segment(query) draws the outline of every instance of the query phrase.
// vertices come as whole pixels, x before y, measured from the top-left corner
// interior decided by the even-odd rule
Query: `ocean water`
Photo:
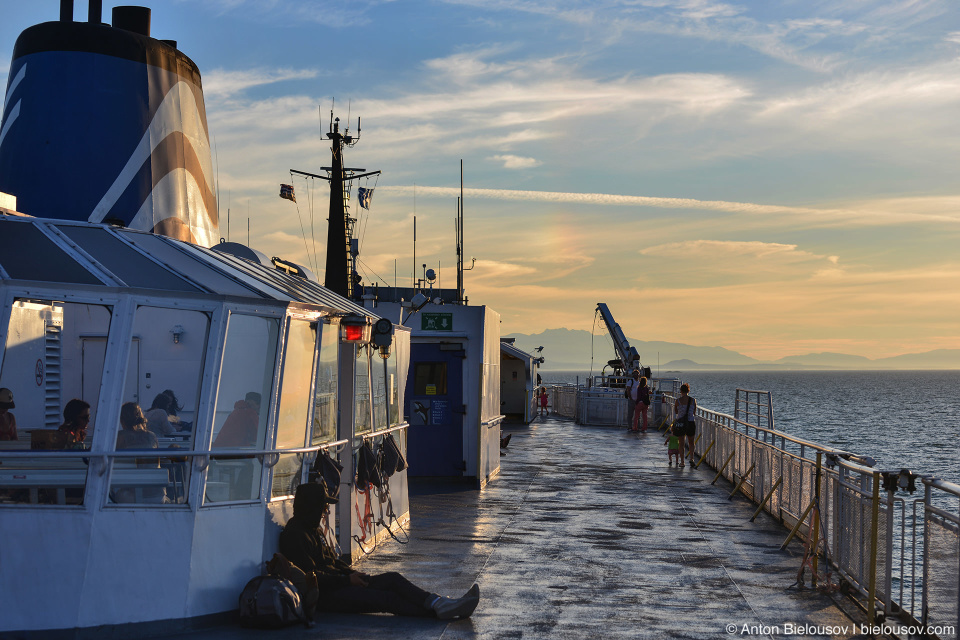
[[[916,473],[933,475],[960,484],[960,371],[717,371],[713,372],[661,373],[661,377],[677,377],[691,385],[691,392],[701,407],[733,415],[736,388],[771,391],[776,428],[793,436],[819,444],[874,458],[879,469],[890,470],[907,468]],[[582,385],[590,374],[587,369],[580,371],[541,371],[544,383],[574,383],[578,378]]]

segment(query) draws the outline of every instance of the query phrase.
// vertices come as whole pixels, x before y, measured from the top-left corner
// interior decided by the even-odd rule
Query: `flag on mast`
[[[281,184],[279,196],[282,198],[290,200],[296,203],[296,199],[293,185],[285,184]]]
[[[358,202],[361,208],[369,210],[373,192],[375,189],[371,188],[358,187],[357,194]]]

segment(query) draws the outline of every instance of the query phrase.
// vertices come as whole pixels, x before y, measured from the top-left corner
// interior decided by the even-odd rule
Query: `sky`
[[[502,334],[560,328],[593,330],[596,302],[606,302],[627,335],[641,339],[725,347],[762,360],[818,352],[840,352],[875,358],[960,346],[960,117],[960,9],[954,0],[625,0],[359,1],[348,3],[305,0],[158,0],[152,3],[152,36],[172,40],[200,66],[219,189],[221,235],[233,241],[245,242],[248,216],[252,247],[323,271],[328,187],[289,174],[291,168],[317,173],[330,162],[326,137],[331,107],[353,133],[362,118],[361,140],[346,150],[346,165],[384,172],[357,186],[375,187],[371,210],[360,215],[361,265],[365,281],[409,286],[423,264],[438,270],[440,287],[456,286],[454,220],[464,164],[465,257],[477,259],[464,281],[470,304],[486,304],[500,313]],[[25,27],[60,17],[58,1],[0,2],[0,81],[5,87],[14,40]],[[279,184],[294,183],[298,204],[278,198]],[[87,2],[76,0],[75,18],[86,19]],[[416,265],[413,260],[413,218],[417,224]],[[115,3],[104,2],[105,21]]]

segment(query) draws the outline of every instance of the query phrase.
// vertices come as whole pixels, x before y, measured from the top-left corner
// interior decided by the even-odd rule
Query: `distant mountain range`
[[[827,352],[788,356],[772,361],[763,361],[720,347],[699,346],[659,341],[643,341],[628,337],[630,344],[638,349],[644,365],[660,371],[680,371],[742,368],[775,370],[808,369],[960,369],[960,349],[943,349],[876,359],[853,355]],[[543,346],[544,370],[578,370],[590,366],[592,353],[594,370],[600,370],[610,360],[616,357],[612,341],[606,333],[593,334],[585,330],[551,329],[537,334],[512,333],[505,336],[516,339],[515,343],[518,348],[533,353],[537,347]]]

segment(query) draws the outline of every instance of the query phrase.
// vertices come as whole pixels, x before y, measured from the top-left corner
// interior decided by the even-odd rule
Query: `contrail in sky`
[[[660,208],[672,208],[703,209],[741,213],[775,214],[780,213],[815,214],[853,214],[853,211],[819,209],[722,201],[707,201],[692,199],[636,196],[596,193],[581,193],[465,188],[464,197],[517,201],[528,201],[622,206],[640,206]],[[433,197],[456,197],[460,195],[460,188],[444,187],[428,187],[416,185],[416,196]],[[398,194],[413,194],[414,186],[381,186],[382,191]]]
[[[669,198],[596,193],[583,193],[465,188],[464,197],[512,201],[530,201],[552,203],[565,203],[608,206],[636,206],[656,208],[708,210],[734,213],[757,214],[778,214],[826,217],[833,223],[857,221],[868,224],[892,224],[912,222],[960,222],[960,218],[954,215],[916,211],[891,211],[878,208],[849,209],[800,207],[724,201],[712,201],[683,198]],[[417,197],[433,197],[456,198],[461,194],[459,188],[418,186],[380,186],[381,190],[393,194],[413,194],[415,188]]]

